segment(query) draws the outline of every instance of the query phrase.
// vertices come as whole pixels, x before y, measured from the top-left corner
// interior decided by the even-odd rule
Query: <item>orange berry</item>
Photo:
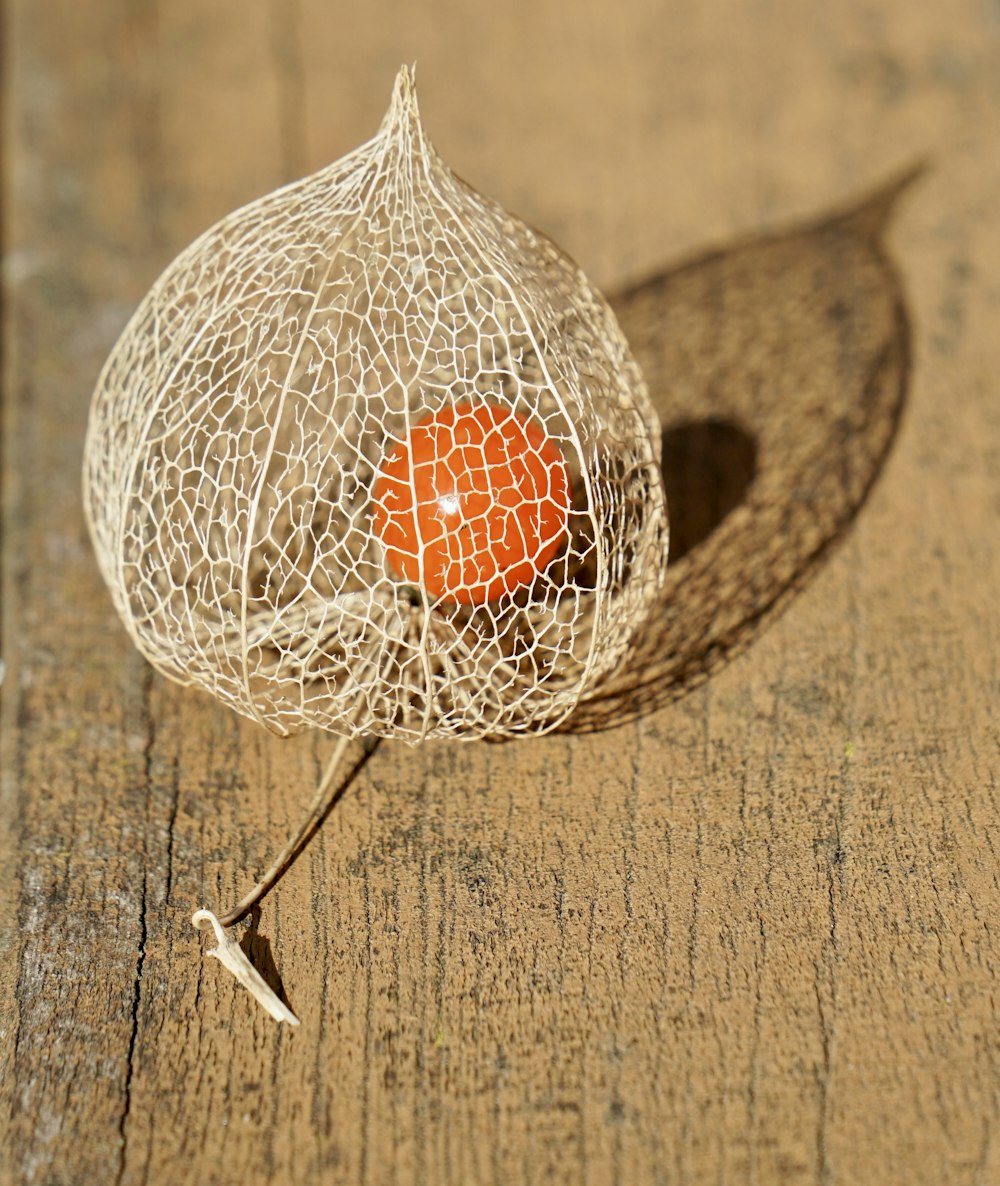
[[[532,583],[553,559],[566,536],[570,504],[570,479],[560,450],[538,425],[519,414],[499,406],[466,402],[425,416],[386,456],[375,482],[373,494],[373,526],[384,547],[388,565],[403,581],[422,588],[428,598],[472,605],[484,604]]]

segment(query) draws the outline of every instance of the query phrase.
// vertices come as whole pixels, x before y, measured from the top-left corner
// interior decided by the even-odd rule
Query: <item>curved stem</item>
[[[214,930],[219,946],[206,952],[220,961],[276,1021],[297,1025],[299,1020],[254,967],[238,942],[226,934],[226,930],[245,916],[274,888],[308,844],[337,802],[352,783],[377,746],[379,739],[365,739],[361,756],[342,778],[338,778],[350,738],[344,735],[339,740],[323,772],[312,802],[297,831],[253,889],[231,910],[220,918],[208,910],[197,910],[192,917],[194,928],[201,930],[208,926]]]
[[[337,779],[351,737],[341,736],[322,775],[311,804],[296,833],[288,842],[265,873],[249,893],[227,913],[219,917],[222,927],[230,927],[244,917],[275,887],[316,833],[335,804],[348,788],[376,748],[379,738],[365,741],[363,755],[343,779]]]
[[[350,737],[344,734],[339,739],[318,783],[314,796],[299,827],[257,884],[227,913],[219,917],[207,910],[199,910],[192,916],[192,924],[199,930],[208,925],[215,931],[219,946],[207,953],[216,957],[275,1019],[298,1025],[297,1018],[254,968],[238,943],[226,936],[225,931],[251,912],[277,884],[307,846],[335,805],[350,786],[379,744],[380,738],[367,736],[362,741],[362,754],[340,778]],[[364,661],[368,663],[373,645],[364,653]]]

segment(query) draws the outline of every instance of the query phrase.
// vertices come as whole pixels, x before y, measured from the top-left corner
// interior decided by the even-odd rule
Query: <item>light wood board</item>
[[[9,0],[4,9],[3,688],[0,954],[3,1181],[65,1186],[102,1183],[692,1184],[970,1184],[1000,1182],[997,903],[1000,418],[1000,7],[988,0],[712,3],[322,3],[318,0]],[[254,953],[275,963],[302,1027],[278,1029],[204,952],[189,913],[242,894],[294,825],[332,742],[322,736],[279,742],[199,695],[154,678],[132,649],[98,575],[81,516],[79,473],[88,401],[102,358],[158,271],[203,228],[229,210],[348,151],[378,127],[398,64],[414,60],[429,134],[457,172],[559,241],[610,292],[687,258],[827,214],[922,158],[932,169],[905,197],[887,235],[912,328],[905,410],[888,458],[861,512],[750,644],[686,695],[612,729],[510,743],[381,748],[261,915]],[[849,352],[816,368],[856,383]],[[855,311],[872,297],[861,283],[841,295]]]

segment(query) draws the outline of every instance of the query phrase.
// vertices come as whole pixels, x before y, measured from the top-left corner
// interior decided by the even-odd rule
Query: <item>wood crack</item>
[[[142,835],[142,875],[139,908],[139,938],[131,1002],[131,1021],[127,1048],[125,1077],[122,1092],[122,1109],[118,1125],[120,1141],[118,1167],[115,1179],[116,1186],[122,1183],[127,1168],[128,1130],[139,1028],[139,1016],[148,934],[148,838],[149,818],[147,809]],[[140,694],[142,718],[145,724],[145,736],[142,758],[141,790],[147,804],[152,800],[152,771],[156,729],[151,708],[151,697],[154,674],[149,665],[144,665],[140,681]],[[171,838],[176,810],[175,806],[169,825]]]
[[[122,1183],[126,1168],[128,1141],[127,1129],[131,1106],[132,1084],[135,1066],[135,1054],[138,1036],[141,988],[145,958],[147,935],[147,874],[143,872],[140,908],[140,936],[131,1004],[131,1023],[126,1060],[126,1071],[123,1089],[123,1106],[119,1124],[120,1142],[118,1171],[115,1180],[116,1186]]]

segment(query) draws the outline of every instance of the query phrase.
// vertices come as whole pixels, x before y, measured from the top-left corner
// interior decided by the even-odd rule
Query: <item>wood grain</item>
[[[989,1184],[1000,1180],[997,967],[998,574],[1000,306],[1000,17],[991,5],[851,1],[832,7],[781,1],[563,6],[554,0],[475,6],[170,0],[7,0],[4,19],[3,783],[2,1082],[5,1147],[0,1179],[15,1183],[789,1183]],[[203,954],[190,911],[235,900],[267,862],[307,802],[330,739],[274,740],[198,695],[153,678],[132,651],[97,575],[80,513],[79,467],[89,391],[114,336],[161,267],[201,229],[233,207],[345,151],[376,128],[397,65],[415,59],[430,134],[459,173],[554,236],[611,290],[687,256],[830,209],[916,158],[934,162],[888,235],[914,325],[911,382],[898,439],[864,508],[805,589],[744,653],[687,696],[607,732],[494,745],[382,746],[259,919],[253,951],[273,959],[302,1028],[278,1029]],[[848,381],[853,353],[830,365]]]

